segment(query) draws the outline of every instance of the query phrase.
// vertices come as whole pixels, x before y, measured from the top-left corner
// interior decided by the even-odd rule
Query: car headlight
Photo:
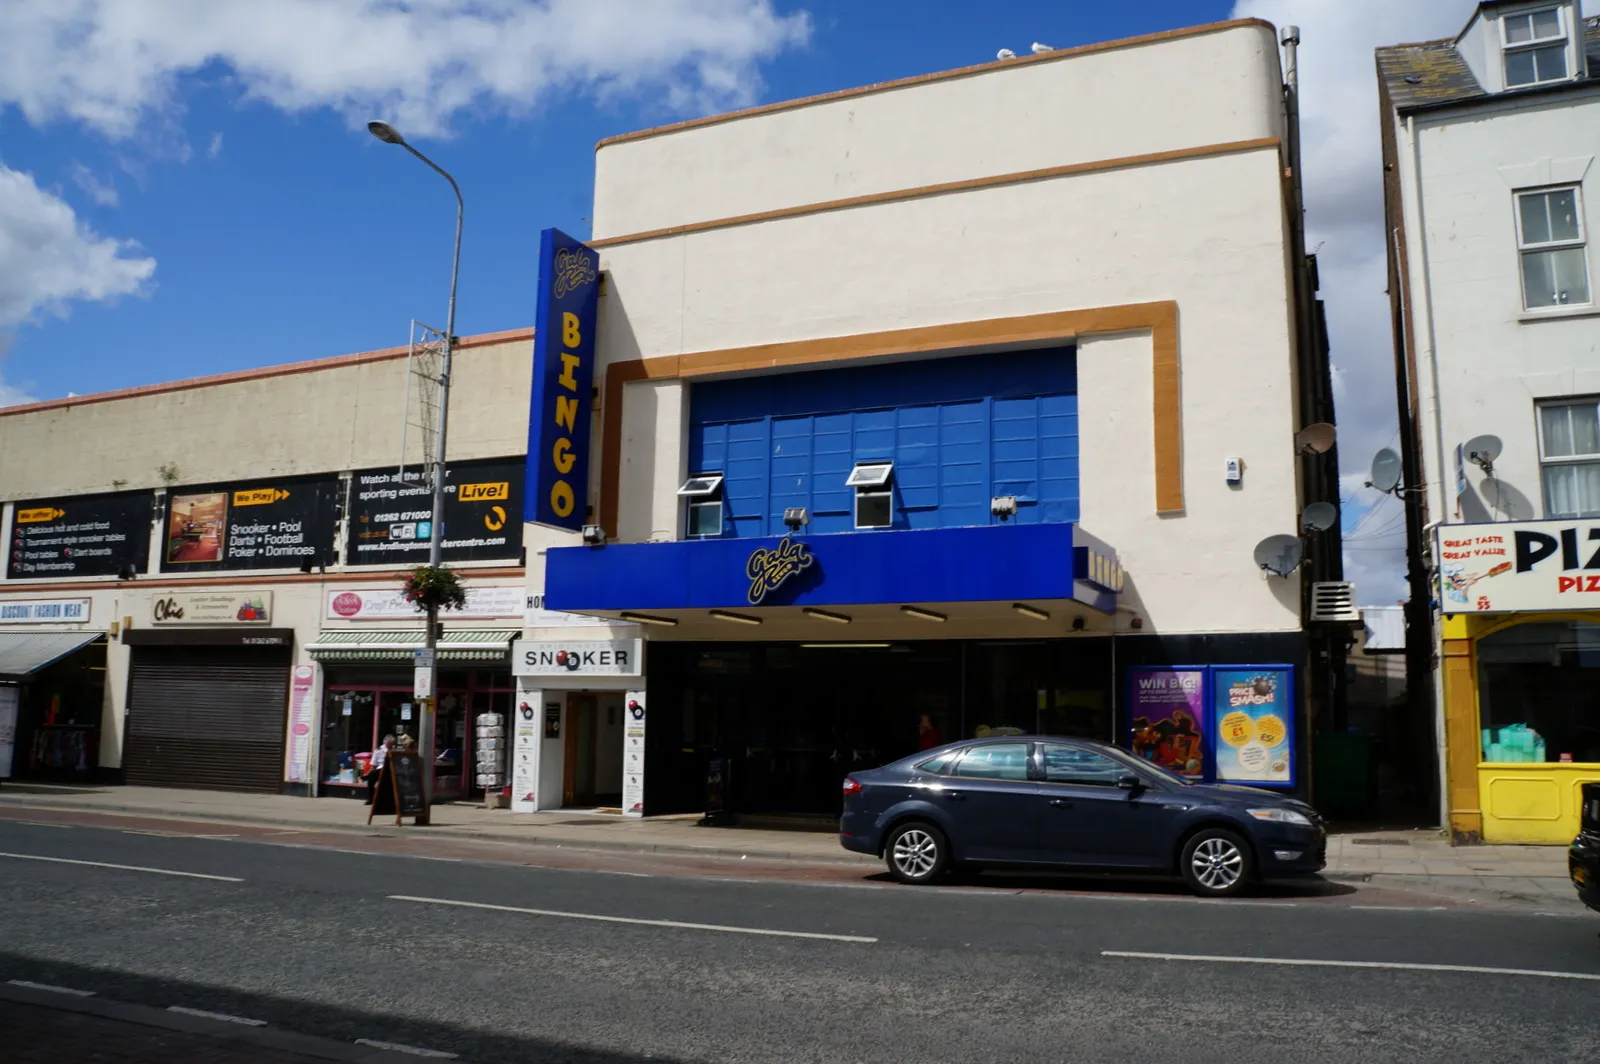
[[[1250,816],[1260,820],[1310,828],[1312,824],[1308,818],[1295,810],[1284,808],[1247,809]]]

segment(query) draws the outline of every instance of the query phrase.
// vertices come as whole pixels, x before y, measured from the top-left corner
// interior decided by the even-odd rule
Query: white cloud
[[[39,187],[30,174],[12,170],[0,163],[0,328],[17,325],[42,313],[64,314],[69,300],[105,301],[142,291],[155,271],[155,259],[139,255],[135,244],[101,236],[79,219],[68,203]]]
[[[96,204],[105,207],[113,207],[118,205],[119,195],[115,186],[107,182],[103,182],[86,166],[75,161],[68,170],[74,183]]]
[[[178,112],[178,78],[223,69],[243,96],[291,112],[332,107],[354,121],[377,116],[393,120],[409,135],[439,134],[464,110],[525,113],[549,90],[583,91],[599,97],[647,92],[673,111],[695,113],[753,102],[762,84],[755,64],[810,39],[807,13],[779,14],[769,0],[255,0],[12,0],[0,5],[0,105],[14,104],[34,126],[63,118],[80,121],[112,137],[128,137],[147,121],[160,122]]]
[[[222,149],[224,137],[223,132],[214,132],[210,139],[207,151],[208,158],[216,159],[220,154]]]

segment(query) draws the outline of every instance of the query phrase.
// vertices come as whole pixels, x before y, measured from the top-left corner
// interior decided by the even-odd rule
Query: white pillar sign
[[[626,691],[624,713],[623,789],[622,804],[625,817],[643,817],[643,795],[645,760],[646,692],[642,690]]]
[[[430,666],[415,666],[414,671],[414,685],[413,696],[419,700],[427,700],[433,698],[434,676],[434,668]]]
[[[540,722],[539,709],[542,691],[523,689],[518,691],[518,700],[513,712],[513,719],[510,776],[511,780],[511,808],[513,812],[530,812],[537,810],[538,767],[540,755]]]

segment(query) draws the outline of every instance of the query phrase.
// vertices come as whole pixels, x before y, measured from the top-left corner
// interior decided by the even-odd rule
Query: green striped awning
[[[364,662],[409,663],[413,661],[414,651],[425,646],[425,632],[421,628],[397,630],[336,629],[321,631],[306,648],[314,660],[325,662]],[[492,629],[446,629],[437,645],[439,663],[488,662],[507,662],[511,642],[520,635],[520,630]]]

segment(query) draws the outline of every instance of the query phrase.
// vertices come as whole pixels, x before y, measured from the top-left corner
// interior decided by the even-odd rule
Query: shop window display
[[[321,781],[326,788],[361,788],[373,751],[383,735],[392,733],[403,748],[408,738],[420,744],[422,705],[412,694],[409,670],[397,675],[397,670],[358,666],[347,669],[331,668],[324,703],[321,755]],[[469,716],[492,710],[508,715],[514,690],[509,672],[450,670],[441,673],[435,721],[434,792],[438,798],[466,797],[475,787],[465,767],[472,758]]]
[[[1582,622],[1541,622],[1514,626],[1483,638],[1477,644],[1480,722],[1483,761],[1491,763],[1600,763],[1600,625]]]

